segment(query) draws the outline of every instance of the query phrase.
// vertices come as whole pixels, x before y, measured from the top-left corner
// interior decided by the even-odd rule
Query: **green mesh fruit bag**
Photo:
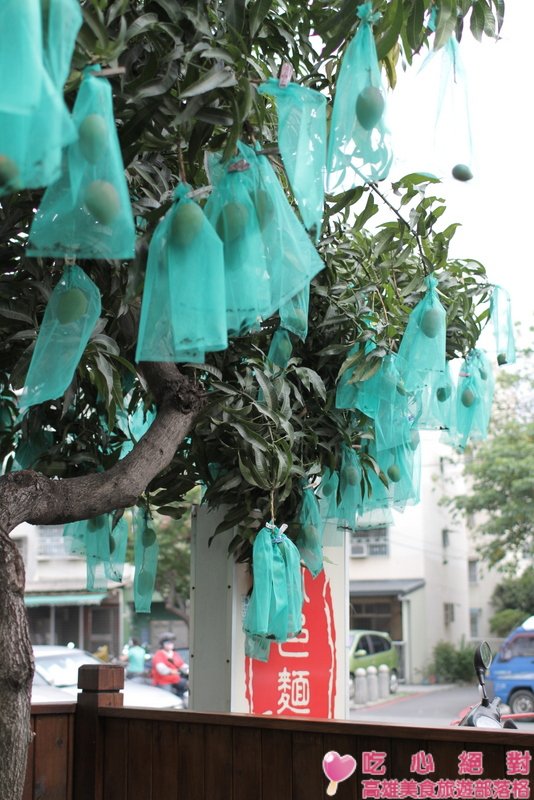
[[[409,441],[396,447],[377,453],[377,459],[380,467],[388,480],[390,503],[396,509],[402,511],[406,505],[418,504],[420,497],[420,477],[421,473],[420,458],[420,447],[413,449]]]
[[[273,364],[277,366],[281,369],[285,369],[291,357],[293,347],[289,333],[281,327],[274,332],[267,356],[267,359]]]
[[[376,407],[374,411],[375,443],[377,451],[386,450],[401,444],[407,440],[410,426],[408,396],[399,367],[400,359],[396,354],[388,354],[382,359],[381,366],[374,382],[375,389]]]
[[[64,273],[52,292],[41,325],[33,353],[20,401],[20,407],[23,408],[61,397],[70,384],[79,362],[101,312],[101,303],[99,290],[86,273],[76,265],[65,266]]]
[[[156,581],[159,546],[155,530],[145,512],[138,509],[134,515],[134,552],[135,566],[134,589],[134,604],[136,613],[149,613],[151,609],[151,603]]]
[[[387,509],[391,507],[391,495],[389,485],[389,481],[384,472],[383,465],[388,466],[386,462],[388,451],[377,452],[374,441],[368,440],[362,452],[362,457],[365,458],[364,490],[361,505],[361,511],[360,515],[368,514],[377,509]],[[378,471],[382,471],[384,479],[379,476]]]
[[[119,412],[117,416],[119,426],[129,438],[122,444],[120,457],[123,458],[129,453],[150,427],[156,416],[155,412],[150,409],[146,409],[142,403],[137,406],[134,412],[127,416],[126,414],[122,415]]]
[[[303,593],[299,551],[277,526],[264,526],[254,539],[252,560],[253,576],[253,587],[243,623],[244,631],[251,636],[267,637],[272,640],[282,642],[301,632]]]
[[[61,173],[62,149],[76,139],[77,131],[63,98],[63,87],[70,68],[70,62],[77,33],[81,24],[81,11],[76,0],[51,0],[44,16],[42,29],[40,4],[33,0],[16,1],[8,0],[0,6],[0,30],[6,31],[2,41],[0,71],[3,87],[0,100],[0,196],[26,188],[46,186],[55,181]],[[16,49],[16,58],[10,51]]]
[[[308,285],[287,302],[281,305],[279,309],[280,323],[282,327],[298,336],[303,341],[305,341],[308,331],[309,297],[310,293]]]
[[[85,551],[87,574],[87,581],[86,585],[88,590],[103,589],[107,588],[109,566],[111,554],[110,548],[111,544],[111,522],[110,515],[104,514],[86,521],[85,529]]]
[[[267,156],[257,155],[257,151],[242,144],[242,150],[247,161],[253,165],[255,158],[257,163],[257,181],[253,197],[266,257],[266,266],[269,277],[269,307],[265,310],[264,318],[270,316],[304,290],[309,291],[309,284],[313,277],[325,267],[306,231],[291,206]]]
[[[422,300],[418,303],[409,316],[408,323],[399,347],[398,354],[401,360],[401,374],[403,378],[405,389],[410,392],[421,388],[438,380],[446,374],[446,312],[440,301],[436,290],[437,280],[432,276],[428,276],[425,280],[427,290]]]
[[[311,486],[304,480],[302,488],[302,501],[298,517],[299,532],[295,542],[300,554],[300,558],[305,566],[311,573],[314,578],[323,570],[323,557],[322,552],[324,523],[321,517],[319,503]]]
[[[342,373],[337,383],[336,390],[336,397],[335,402],[336,408],[343,409],[355,409],[361,383],[353,382],[352,378],[354,370],[354,366],[348,366]],[[350,364],[350,360],[360,351],[360,346],[357,342],[349,351],[347,355],[347,364]]]
[[[317,491],[321,519],[325,522],[328,520],[338,518],[337,497],[339,482],[339,476],[336,470],[327,468],[322,476],[321,482]]]
[[[176,201],[158,225],[150,243],[139,326],[136,361],[203,362],[205,352],[224,350],[227,345],[224,261],[222,243],[198,204],[187,196],[191,188],[183,183],[175,192]]]
[[[270,288],[265,251],[257,212],[254,203],[255,190],[257,185],[257,171],[254,164],[245,159],[240,151],[239,155],[223,165],[220,154],[212,154],[208,159],[208,169],[213,186],[213,190],[205,206],[205,215],[223,242],[227,329],[229,335],[233,336],[258,329],[262,319],[270,315]]]
[[[54,443],[54,437],[51,431],[41,430],[36,431],[29,429],[27,436],[29,438],[23,438],[18,445],[15,452],[11,471],[34,468],[41,456],[48,452]]]
[[[258,87],[259,93],[273,96],[276,100],[278,119],[278,144],[288,178],[306,229],[318,240],[321,231],[324,200],[324,183],[326,168],[326,97],[319,92],[292,82],[283,88],[278,80],[273,78]]]
[[[328,189],[332,192],[344,191],[362,183],[379,181],[387,178],[392,162],[392,155],[389,132],[385,122],[386,97],[377,56],[372,26],[381,16],[373,13],[371,1],[357,6],[357,12],[360,22],[357,33],[346,49],[337,80],[329,139],[328,158]]]
[[[4,0],[0,5],[0,29],[1,33],[0,64],[0,74],[2,90],[0,94],[0,111],[28,113],[38,105],[45,70],[43,61],[42,38],[41,4],[32,0]]]
[[[111,86],[105,78],[96,77],[99,67],[86,67],[73,111],[73,118],[79,138],[70,145],[64,158],[61,177],[46,190],[30,230],[28,251],[30,255],[46,257],[73,257],[93,259],[130,259],[134,257],[135,245],[135,227],[113,113]]]
[[[514,363],[516,359],[515,342],[511,309],[511,303],[509,294],[506,290],[499,286],[494,286],[491,298],[490,307],[490,313],[494,331],[497,356],[497,361],[500,366]]]
[[[338,494],[339,498],[338,509],[338,518],[347,522],[349,526],[353,525],[357,513],[360,511],[362,503],[362,481],[363,473],[359,457],[353,448],[346,445],[342,445],[341,452],[341,463],[339,471],[339,487]]]
[[[494,386],[492,373],[487,359],[481,351],[475,349],[469,352],[462,365],[459,375],[456,402],[456,430],[452,437],[452,441],[461,450],[465,449],[470,440],[479,440],[487,438],[493,398]]]
[[[266,637],[253,635],[245,633],[245,656],[251,658],[264,662],[268,662],[269,658],[272,641]]]
[[[456,388],[450,370],[450,364],[446,361],[445,374],[433,373],[430,382],[419,391],[420,399],[420,410],[416,423],[418,430],[451,430],[454,426],[454,413],[456,398]]]

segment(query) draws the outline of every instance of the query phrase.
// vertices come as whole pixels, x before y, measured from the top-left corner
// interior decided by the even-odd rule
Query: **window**
[[[364,531],[358,530],[351,532],[351,556],[354,558],[361,558],[369,556],[389,556],[389,532],[387,528],[372,528]]]
[[[54,526],[39,526],[39,537],[38,556],[46,558],[53,557],[65,557],[70,555],[65,546],[65,542],[63,536],[63,525],[58,525]]]
[[[391,644],[388,640],[381,636],[374,634],[369,634],[371,641],[374,653],[388,652],[391,648]]]
[[[512,653],[512,657],[527,657],[531,658],[534,657],[534,636],[523,635],[516,638],[511,642],[510,647]]]
[[[478,581],[478,563],[479,563],[477,559],[473,559],[468,561],[468,580],[470,584],[476,584]]]
[[[479,629],[479,622],[481,614],[481,608],[470,608],[470,634],[471,638],[477,638],[480,636]]]
[[[446,626],[454,622],[455,617],[454,610],[454,604],[447,602],[443,604],[444,612],[444,623]]]

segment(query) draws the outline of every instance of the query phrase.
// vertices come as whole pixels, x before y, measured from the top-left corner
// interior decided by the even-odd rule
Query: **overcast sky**
[[[485,38],[481,45],[466,31],[461,46],[461,54],[468,78],[473,150],[473,180],[463,184],[447,176],[439,189],[447,201],[446,223],[459,222],[463,225],[455,237],[451,254],[457,257],[478,259],[485,265],[491,282],[499,283],[511,293],[514,319],[534,325],[534,285],[533,262],[534,219],[532,197],[534,178],[534,127],[532,73],[532,38],[534,30],[534,0],[510,0],[506,6],[506,14],[500,40],[495,42]],[[424,70],[418,74],[418,67],[412,67],[395,92],[395,105],[391,109],[390,123],[397,160],[392,177],[412,171],[438,171],[437,166],[424,157],[420,139],[413,129],[414,105],[431,113],[432,103],[424,83]],[[452,143],[463,123],[459,116],[442,121]],[[450,156],[451,165],[464,159],[465,152],[458,156],[454,151]]]

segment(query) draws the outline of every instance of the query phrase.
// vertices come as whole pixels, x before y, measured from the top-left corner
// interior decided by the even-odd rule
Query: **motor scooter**
[[[476,649],[474,655],[474,667],[482,697],[478,704],[463,709],[459,718],[453,721],[450,725],[492,729],[517,729],[514,719],[534,719],[534,715],[521,713],[514,714],[504,713],[507,707],[503,707],[499,696],[490,700],[487,693],[485,679],[486,673],[492,662],[492,651],[488,643],[484,641]]]

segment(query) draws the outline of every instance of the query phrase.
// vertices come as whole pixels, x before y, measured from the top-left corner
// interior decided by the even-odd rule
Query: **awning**
[[[99,605],[106,596],[106,593],[78,593],[76,594],[44,594],[26,595],[24,599],[27,607],[47,606],[49,605],[62,606]]]
[[[381,580],[350,580],[350,597],[379,596],[403,596],[425,586],[425,579],[385,579]]]

